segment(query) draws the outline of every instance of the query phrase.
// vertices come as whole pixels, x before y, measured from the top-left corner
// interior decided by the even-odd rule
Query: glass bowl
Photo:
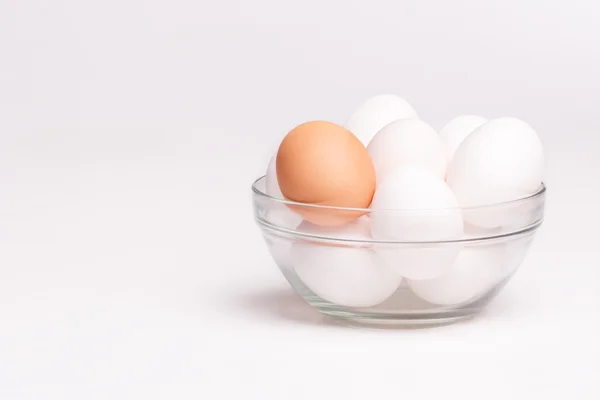
[[[475,316],[495,297],[513,275],[523,260],[543,219],[546,189],[543,183],[536,193],[528,197],[491,205],[457,209],[425,210],[380,210],[343,208],[304,204],[273,197],[266,194],[264,176],[255,181],[252,186],[254,216],[273,259],[291,286],[311,306],[323,314],[348,323],[363,325],[422,326],[452,323]],[[403,240],[376,240],[370,234],[372,226],[395,218],[411,221],[413,228],[403,232]],[[458,216],[462,228],[461,232],[442,240],[429,241],[422,234],[424,226],[444,232],[442,224]],[[319,227],[303,219],[302,215],[316,214],[346,217],[353,213],[355,218],[352,222],[337,227]]]

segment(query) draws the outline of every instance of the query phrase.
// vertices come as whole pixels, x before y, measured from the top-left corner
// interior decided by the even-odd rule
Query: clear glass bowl
[[[528,197],[502,203],[470,208],[435,210],[379,210],[342,208],[303,204],[269,196],[265,190],[265,176],[255,180],[252,186],[254,215],[272,257],[291,286],[311,306],[323,314],[354,324],[411,326],[436,325],[451,323],[475,316],[495,297],[513,275],[523,260],[543,219],[546,189],[543,184],[536,193]],[[376,240],[369,234],[373,223],[399,218],[408,218],[417,228],[413,238],[410,230],[403,234],[403,240]],[[463,231],[458,235],[444,240],[426,241],[418,224],[434,226],[455,217],[457,213],[463,218]],[[325,228],[310,224],[299,215],[309,213],[329,213],[333,216],[354,213],[361,216],[343,227]]]

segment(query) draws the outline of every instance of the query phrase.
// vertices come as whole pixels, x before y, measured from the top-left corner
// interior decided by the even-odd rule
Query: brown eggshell
[[[297,202],[325,206],[353,208],[368,208],[375,190],[375,170],[367,150],[357,137],[348,130],[336,124],[325,121],[311,121],[299,125],[288,133],[280,145],[276,162],[278,183],[285,198]],[[338,226],[358,218],[362,212],[335,210],[324,208],[290,205],[292,209],[301,215],[308,221],[321,226]]]

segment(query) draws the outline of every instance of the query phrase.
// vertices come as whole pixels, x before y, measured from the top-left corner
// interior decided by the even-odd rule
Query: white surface
[[[405,2],[309,1],[293,3],[271,1],[77,1],[5,0],[0,7],[0,271],[0,399],[349,399],[426,398],[503,399],[560,398],[597,399],[600,362],[598,236],[600,194],[595,174],[598,170],[600,81],[598,44],[600,7],[597,2],[577,0],[564,7],[549,2],[508,0],[503,2],[410,0]],[[437,129],[454,115],[470,112],[487,116],[514,115],[532,124],[545,142],[548,190],[547,219],[521,269],[484,316],[468,323],[431,330],[399,331],[360,330],[337,327],[313,312],[293,295],[269,258],[251,214],[249,183],[264,171],[279,137],[302,120],[324,118],[340,122],[368,95],[395,91],[413,104],[421,116]]]

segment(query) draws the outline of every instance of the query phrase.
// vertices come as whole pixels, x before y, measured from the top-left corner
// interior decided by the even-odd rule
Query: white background
[[[600,367],[600,266],[598,261],[600,113],[600,3],[591,0],[549,1],[414,0],[396,1],[158,0],[82,1],[2,0],[0,10],[0,399],[368,399],[436,396],[440,398],[543,398],[598,399]],[[268,254],[251,215],[250,183],[263,172],[279,139],[298,123],[317,118],[341,123],[368,95],[392,91],[410,101],[424,119],[437,128],[460,113],[522,117],[537,129],[545,145],[549,189],[546,221],[520,271],[480,319],[449,327],[409,331],[340,328],[311,310],[290,291]]]

